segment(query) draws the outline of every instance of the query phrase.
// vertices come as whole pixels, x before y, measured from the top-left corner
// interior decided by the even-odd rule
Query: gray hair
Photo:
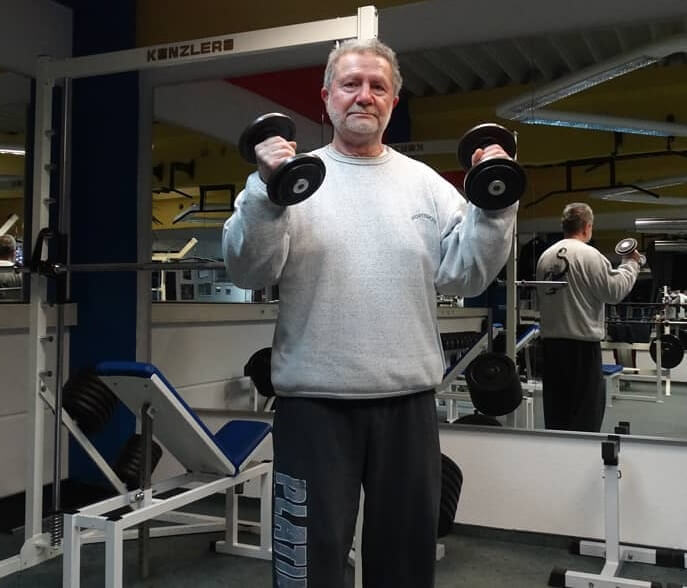
[[[340,57],[345,54],[352,53],[372,53],[384,59],[390,64],[392,72],[392,82],[394,95],[398,95],[401,89],[403,82],[397,58],[395,52],[387,45],[375,38],[362,40],[356,39],[349,39],[339,44],[332,49],[329,55],[324,75],[324,87],[330,90],[334,75],[334,68]]]
[[[15,255],[16,247],[16,242],[13,236],[5,234],[0,236],[0,259],[8,259],[13,260]]]
[[[593,212],[590,206],[585,203],[575,202],[565,206],[561,218],[561,224],[564,235],[569,236],[575,235],[583,232],[587,224],[593,224],[594,218]]]

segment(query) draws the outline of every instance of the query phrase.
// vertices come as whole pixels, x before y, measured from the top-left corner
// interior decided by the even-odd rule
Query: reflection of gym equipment
[[[648,351],[649,355],[656,365],[654,373],[644,374],[635,366],[619,366],[622,371],[617,379],[613,377],[612,386],[607,386],[607,406],[612,406],[612,401],[616,399],[663,402],[662,397],[671,395],[671,388],[670,370],[676,368],[684,359],[684,345],[679,336],[671,333],[671,328],[687,324],[685,321],[667,319],[673,306],[671,302],[667,286],[663,286],[663,302],[650,304],[624,303],[610,307],[606,333],[615,341],[602,341],[602,349],[614,349],[619,354],[624,351]],[[620,380],[634,381],[656,382],[656,392],[653,396],[620,392]],[[624,312],[636,313],[638,309],[644,318],[639,319],[623,317],[621,307],[625,308]],[[647,335],[648,342],[635,342],[635,335],[642,329],[642,338]],[[621,335],[626,328],[628,337]],[[627,337],[631,338],[631,342],[627,342]],[[616,367],[608,365],[604,368]]]
[[[638,246],[638,242],[636,239],[629,237],[630,238],[625,238],[618,242],[615,247],[615,253],[623,257],[630,256],[633,252],[637,250]],[[646,265],[647,259],[643,254],[640,254],[639,264],[641,268]]]
[[[625,562],[643,563],[668,567],[686,568],[685,552],[671,549],[658,549],[620,544],[619,521],[619,489],[621,474],[619,467],[620,437],[611,434],[601,445],[601,453],[603,464],[605,519],[604,532],[605,538],[603,542],[582,540],[576,541],[572,547],[573,552],[577,554],[605,558],[605,564],[599,574],[572,571],[556,567],[551,573],[548,584],[555,587],[582,588],[596,587],[603,588],[650,588],[661,587],[660,583],[623,578],[618,576]]]
[[[192,237],[178,252],[153,253],[152,260],[162,262],[177,261],[183,259],[189,251],[194,248],[198,241],[195,237]],[[157,286],[153,288],[153,292],[157,294],[154,298],[157,301],[165,301],[167,298],[165,274],[165,270],[161,269],[159,273],[159,280]]]
[[[125,446],[125,453],[131,453],[131,446],[136,457],[127,467],[127,475],[133,483],[139,474],[139,484],[131,483],[132,490],[66,514],[64,518],[63,586],[70,588],[79,588],[80,546],[92,529],[103,533],[105,544],[105,588],[122,588],[123,541],[125,529],[139,525],[139,545],[142,577],[148,576],[148,540],[151,529],[147,526],[152,519],[173,522],[193,522],[195,515],[173,513],[178,509],[216,493],[227,492],[225,519],[213,517],[213,523],[225,522],[225,539],[214,544],[216,552],[267,559],[271,559],[271,463],[253,461],[270,440],[270,424],[258,421],[232,420],[213,435],[160,372],[150,364],[131,362],[103,362],[96,367],[97,375],[133,412],[141,417],[142,433]],[[240,543],[238,539],[238,489],[242,483],[259,478],[261,495],[259,530],[260,545]],[[150,477],[156,453],[153,433],[185,468],[184,474],[153,484]],[[165,499],[157,496],[176,489],[181,491]],[[132,510],[113,516],[107,515],[124,507]],[[205,524],[211,520],[207,517],[201,517]]]
[[[489,352],[491,345],[488,329],[467,349],[456,359],[453,365],[448,369],[436,394],[437,402],[446,405],[446,421],[450,423],[492,425],[492,417],[510,414],[524,406],[525,428],[534,429],[534,387],[527,387],[521,383],[514,363],[505,354]],[[518,337],[516,344],[516,353],[524,349],[539,336],[539,325],[533,325]],[[492,325],[492,339],[502,331],[502,326],[496,323]],[[469,411],[467,415],[459,416],[461,404]]]

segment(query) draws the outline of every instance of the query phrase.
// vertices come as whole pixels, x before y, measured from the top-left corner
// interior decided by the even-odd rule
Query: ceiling
[[[650,22],[624,24],[564,32],[555,32],[461,45],[451,45],[399,53],[399,60],[404,78],[404,88],[413,96],[439,95],[499,87],[516,84],[549,82],[643,46],[687,33],[687,15],[681,18],[673,18]],[[686,63],[687,54],[682,52],[668,58],[669,63]]]

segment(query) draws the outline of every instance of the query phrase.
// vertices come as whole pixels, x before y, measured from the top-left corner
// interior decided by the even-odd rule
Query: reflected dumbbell
[[[458,158],[460,163],[467,172],[464,183],[465,195],[477,207],[491,210],[502,209],[518,201],[524,193],[526,185],[526,178],[523,168],[516,162],[517,146],[514,134],[503,126],[493,123],[486,123],[475,126],[464,134],[458,144]],[[476,150],[493,144],[500,145],[512,159],[496,157],[486,159],[473,166],[472,155]]]
[[[630,255],[637,250],[638,246],[638,241],[634,238],[629,237],[623,239],[616,244],[615,248],[615,252],[622,257],[626,257]],[[640,253],[639,264],[641,268],[645,265],[647,260],[645,255],[641,254]]]
[[[297,204],[312,195],[321,185],[325,175],[325,165],[319,157],[309,154],[297,154],[284,161],[270,176],[267,180],[267,190],[270,200],[276,204],[283,206]],[[244,159],[251,163],[256,163],[255,146],[273,136],[279,136],[288,141],[294,140],[295,134],[295,124],[291,118],[281,113],[270,113],[259,117],[243,131],[239,140],[239,152]]]

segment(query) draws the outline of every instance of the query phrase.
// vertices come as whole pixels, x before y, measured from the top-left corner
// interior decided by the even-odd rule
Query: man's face
[[[343,140],[355,145],[381,143],[381,137],[388,124],[392,111],[398,100],[393,88],[391,66],[387,60],[373,53],[347,53],[341,56],[335,65],[331,88],[323,88],[321,92],[329,116],[336,132]]]

